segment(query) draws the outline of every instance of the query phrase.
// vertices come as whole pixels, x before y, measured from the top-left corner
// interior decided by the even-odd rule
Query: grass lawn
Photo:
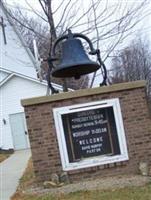
[[[32,168],[32,164],[31,159],[30,161],[24,175],[20,181],[20,184],[18,189],[16,193],[12,198],[11,200],[151,200],[151,184],[145,185],[147,186],[137,187],[129,187],[121,189],[107,190],[87,191],[77,192],[71,193],[67,195],[59,194],[58,195],[53,197],[52,195],[44,194],[40,196],[36,195],[31,195],[25,194],[24,190],[28,187],[29,189],[30,187],[30,186],[34,184],[34,174]]]
[[[1,162],[8,158],[11,154],[9,153],[0,153],[0,162]]]
[[[120,189],[103,191],[89,191],[77,192],[66,195],[59,195],[55,197],[53,197],[50,195],[34,196],[30,195],[26,195],[20,192],[16,194],[12,200],[151,200],[151,185],[147,185],[147,186],[140,187],[136,187]]]

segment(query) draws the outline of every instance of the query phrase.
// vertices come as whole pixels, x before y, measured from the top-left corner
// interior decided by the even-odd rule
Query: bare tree
[[[48,51],[48,50],[50,46],[50,41],[49,26],[48,28],[47,24],[43,24],[42,21],[38,21],[38,19],[27,15],[26,13],[23,15],[20,9],[21,8],[16,8],[14,12],[13,13],[17,19],[27,25],[32,29],[34,29],[34,31],[32,31],[28,28],[26,28],[20,23],[15,20],[13,21],[15,26],[17,26],[17,29],[23,37],[27,45],[27,46],[32,52],[34,55],[33,41],[35,38],[39,51],[41,57],[47,57],[49,52]]]
[[[112,83],[117,83],[131,81],[142,80],[146,80],[147,82],[147,95],[151,105],[151,45],[149,46],[150,42],[145,39],[140,38],[136,38],[136,39],[132,41],[130,45],[122,50],[123,51],[117,52],[112,60],[112,66],[111,71],[112,71],[110,79]]]
[[[105,0],[88,0],[87,5],[81,0],[60,0],[60,4],[56,7],[55,6],[56,1],[48,0],[38,0],[43,12],[40,12],[36,10],[31,6],[30,1],[26,0],[27,3],[34,14],[38,17],[40,21],[48,25],[49,29],[49,35],[47,39],[49,38],[49,47],[47,50],[50,56],[53,43],[57,37],[65,33],[67,29],[71,28],[73,32],[80,32],[90,37],[92,41],[96,48],[101,47],[101,51],[103,60],[106,60],[118,44],[120,43],[134,31],[133,27],[136,27],[139,22],[151,13],[151,11],[148,6],[150,2],[149,0],[144,0],[137,2],[131,3],[130,5],[125,1],[117,1],[113,3],[113,1]],[[12,18],[16,20],[23,27],[24,27],[35,34],[37,34],[34,27],[30,24],[23,20],[19,20],[12,12],[8,11]],[[92,86],[94,81],[95,75],[92,80],[91,85]],[[59,20],[53,20],[57,18]]]

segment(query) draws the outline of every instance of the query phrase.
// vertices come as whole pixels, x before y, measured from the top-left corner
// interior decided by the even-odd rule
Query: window
[[[70,170],[83,168],[106,164],[122,161],[128,160],[128,156],[126,142],[121,113],[119,101],[118,99],[113,99],[109,100],[106,100],[76,105],[57,108],[53,109],[54,115],[55,123],[59,145],[60,152],[63,170]]]

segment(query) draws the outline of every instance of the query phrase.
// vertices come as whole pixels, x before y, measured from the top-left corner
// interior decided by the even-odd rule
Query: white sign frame
[[[118,162],[125,161],[129,159],[128,154],[126,140],[123,122],[122,117],[119,100],[117,97],[113,99],[97,101],[89,103],[78,104],[76,105],[62,107],[56,108],[53,109],[54,118],[57,136],[59,147],[60,154],[62,165],[63,170],[66,171],[80,169],[90,167]],[[65,138],[64,130],[61,116],[64,114],[72,113],[76,112],[89,110],[99,108],[105,108],[108,107],[113,107],[113,109],[116,125],[118,138],[120,149],[121,154],[119,155],[112,155],[110,156],[106,155],[86,158],[83,160],[70,163],[69,160],[66,143]]]

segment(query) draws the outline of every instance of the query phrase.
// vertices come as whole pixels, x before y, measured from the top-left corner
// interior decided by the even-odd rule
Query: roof
[[[0,68],[0,71],[7,73],[8,73],[8,75],[4,80],[0,82],[0,87],[1,87],[5,84],[12,78],[15,76],[28,80],[35,82],[39,84],[47,86],[47,82],[45,81],[40,82],[38,79],[27,76],[19,73],[17,73],[13,71],[7,70],[9,69]],[[52,85],[54,88],[59,90],[62,91],[62,86],[58,85],[59,84],[52,83]]]
[[[14,61],[14,58],[9,56],[12,56],[8,47],[8,53],[6,52],[3,53],[7,55],[4,55],[4,58],[2,64],[0,62],[0,65],[1,71],[6,72],[11,74],[4,80],[0,83],[0,87],[1,86],[4,84],[14,76],[18,76],[38,83],[41,84],[47,85],[47,82],[45,81],[40,82],[37,77],[37,75],[36,71],[38,71],[37,64],[36,66],[36,61],[33,55],[30,50],[25,43],[24,40],[20,34],[17,30],[3,2],[1,0],[0,3],[0,7],[2,10],[6,18],[11,30],[16,33],[17,38],[21,43],[21,47],[19,45],[19,48],[22,48],[26,51],[26,55],[27,54],[30,61],[30,62],[29,66],[28,63],[24,63],[24,59],[22,62],[18,54],[15,58],[16,61]],[[52,83],[53,87],[54,87],[57,89],[62,90],[62,86],[54,83]],[[13,67],[8,64],[13,63],[11,62],[16,62],[18,66],[15,66],[14,63],[10,65],[13,65]],[[6,61],[6,57],[9,61],[9,62]],[[6,46],[3,47],[6,48]],[[4,62],[4,67],[3,65]],[[20,65],[19,63],[20,61]],[[8,36],[9,38],[9,35]]]

